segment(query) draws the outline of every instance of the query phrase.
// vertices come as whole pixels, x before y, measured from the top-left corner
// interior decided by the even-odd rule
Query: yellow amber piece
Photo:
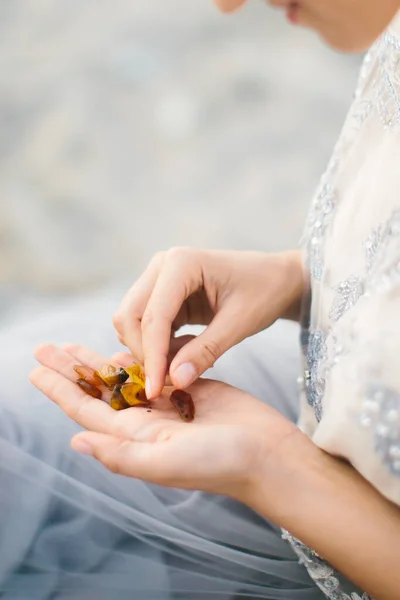
[[[144,372],[140,364],[136,364],[129,367],[125,367],[124,369],[126,373],[128,373],[130,381],[139,385],[143,388],[145,387],[145,377]]]
[[[110,405],[113,409],[118,411],[123,410],[127,408],[129,408],[129,406],[123,397],[121,391],[121,387],[119,386],[115,386],[111,399]]]
[[[121,394],[124,400],[129,406],[133,407],[144,406],[148,406],[149,402],[145,396],[143,386],[139,384],[133,382],[131,383],[127,383],[121,386]]]
[[[95,372],[95,375],[100,378],[105,385],[111,390],[115,385],[124,383],[128,378],[128,374],[124,369],[120,368],[117,369],[114,365],[104,365],[100,370]]]

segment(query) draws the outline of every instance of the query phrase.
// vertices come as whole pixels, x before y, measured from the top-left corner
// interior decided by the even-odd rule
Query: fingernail
[[[89,455],[93,455],[93,449],[91,445],[84,441],[80,439],[77,439],[73,440],[72,445],[73,449],[82,454]]]
[[[145,382],[145,390],[146,396],[149,400],[151,397],[151,385],[150,380],[147,376]]]
[[[182,388],[186,388],[196,379],[197,375],[196,369],[192,363],[182,363],[174,372],[173,377],[178,386]]]

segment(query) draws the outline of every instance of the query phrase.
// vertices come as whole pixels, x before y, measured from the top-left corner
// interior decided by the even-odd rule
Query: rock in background
[[[225,248],[278,250],[298,243],[306,210],[340,129],[355,84],[360,58],[339,55],[324,47],[312,33],[289,27],[282,16],[254,0],[239,14],[223,18],[207,0],[1,0],[0,11],[0,316],[17,304],[96,289],[113,281],[133,280],[154,252],[177,244]]]

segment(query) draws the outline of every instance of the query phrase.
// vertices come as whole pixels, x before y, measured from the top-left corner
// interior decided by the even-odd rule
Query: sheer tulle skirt
[[[21,320],[0,333],[0,515],[0,597],[9,600],[91,599],[102,600],[159,600],[215,598],[221,600],[260,598],[271,600],[322,600],[323,596],[313,583],[276,527],[244,506],[224,497],[159,487],[112,474],[94,460],[74,453],[69,446],[69,439],[79,429],[59,409],[30,385],[27,376],[34,363],[31,350],[43,340],[57,343],[80,342],[108,356],[119,349],[110,321],[119,296],[110,295],[61,308],[52,314],[29,320]],[[282,322],[260,335],[248,340],[225,355],[207,375],[240,387],[274,406],[293,421],[297,415],[296,377],[299,369],[298,330],[294,324]]]

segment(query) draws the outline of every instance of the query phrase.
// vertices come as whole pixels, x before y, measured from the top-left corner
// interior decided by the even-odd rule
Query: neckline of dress
[[[398,38],[400,38],[400,11],[398,11],[398,12],[392,21],[388,28],[388,32]]]

